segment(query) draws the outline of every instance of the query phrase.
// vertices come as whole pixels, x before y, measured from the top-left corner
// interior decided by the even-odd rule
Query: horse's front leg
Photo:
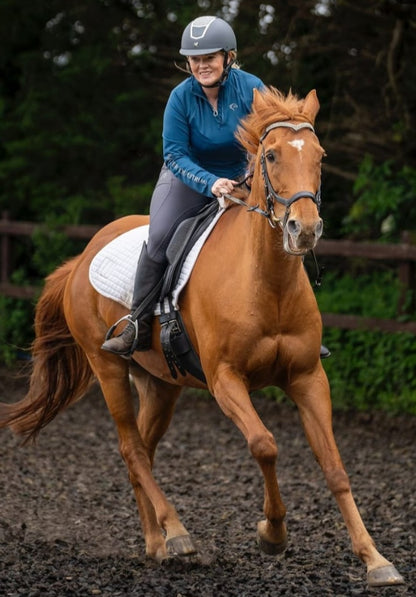
[[[332,410],[329,386],[325,372],[319,362],[317,369],[313,375],[301,376],[292,385],[288,393],[298,406],[299,411],[306,436],[317,460],[322,468],[328,486],[335,497],[351,538],[353,552],[367,565],[367,578],[369,586],[377,586],[403,584],[403,579],[392,564],[378,552],[363,522],[353,497],[348,476],[344,468],[335,440],[332,428]]]
[[[264,425],[254,408],[247,389],[243,381],[226,369],[215,377],[211,390],[223,412],[233,421],[245,437],[252,455],[259,465],[264,477],[264,512],[266,519],[258,523],[257,532],[258,544],[263,551],[271,555],[282,553],[287,545],[287,537],[286,526],[284,521],[286,510],[281,498],[276,472],[277,446],[273,435]]]

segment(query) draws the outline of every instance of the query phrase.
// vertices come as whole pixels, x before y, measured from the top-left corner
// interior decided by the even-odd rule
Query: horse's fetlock
[[[369,561],[376,550],[374,542],[372,538],[369,538],[366,532],[364,532],[357,537],[356,542],[352,546],[353,553],[362,561],[367,563]]]
[[[176,534],[184,534],[186,531],[179,521],[176,510],[173,506],[168,503],[162,505],[161,503],[156,512],[158,525],[164,532],[168,534],[169,529],[174,523]],[[181,527],[179,532],[178,527]]]
[[[268,522],[274,531],[276,530],[281,531],[282,527],[283,524],[286,517],[286,509],[283,505],[280,515],[278,517],[274,517],[268,518]]]

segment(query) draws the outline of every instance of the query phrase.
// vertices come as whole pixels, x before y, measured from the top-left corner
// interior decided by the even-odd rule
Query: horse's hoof
[[[162,564],[165,559],[169,558],[169,557],[167,553],[166,548],[164,545],[162,549],[158,549],[156,552],[152,553],[148,553],[146,554],[148,558],[154,561],[158,564]]]
[[[282,553],[286,550],[288,542],[287,537],[286,527],[284,523],[279,533],[271,533],[267,521],[264,520],[259,522],[257,526],[257,543],[260,549],[265,553],[269,555],[278,555]],[[276,538],[281,540],[271,541],[270,538],[270,534],[274,534]],[[265,538],[267,534],[269,538]]]
[[[277,556],[285,551],[287,546],[287,538],[281,543],[269,543],[271,542],[261,538],[260,535],[257,535],[257,544],[260,548],[262,552],[267,553],[268,556]]]
[[[197,553],[197,550],[195,548],[189,535],[183,535],[181,536],[173,537],[167,540],[166,541],[166,547],[168,556],[189,556]]]
[[[188,570],[195,567],[199,567],[202,563],[201,556],[197,553],[184,556],[175,555],[171,556],[167,556],[160,564],[161,568],[166,569],[178,571]]]
[[[282,554],[286,550],[288,542],[286,538],[282,543],[272,543],[264,539],[257,533],[257,543],[259,547],[262,551],[268,555],[277,555]]]
[[[394,565],[390,564],[385,566],[374,569],[368,572],[367,577],[368,587],[375,587],[395,585],[400,585],[404,584],[404,579],[397,570]]]

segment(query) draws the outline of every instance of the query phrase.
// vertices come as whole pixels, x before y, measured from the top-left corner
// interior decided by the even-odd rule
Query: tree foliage
[[[7,210],[11,218],[47,223],[48,233],[20,243],[14,252],[13,279],[22,283],[40,280],[66,257],[80,249],[60,233],[61,224],[102,224],[127,213],[146,213],[162,160],[162,126],[163,110],[171,89],[186,76],[174,66],[183,62],[178,52],[182,30],[191,19],[202,14],[216,14],[230,21],[237,34],[239,62],[243,68],[260,76],[266,84],[304,96],[311,88],[317,89],[321,110],[317,120],[317,132],[328,155],[323,170],[323,213],[327,237],[397,238],[403,226],[415,228],[414,192],[416,176],[415,152],[416,76],[416,4],[407,0],[290,0],[278,3],[253,0],[53,0],[44,3],[27,0],[2,0],[0,7],[0,210]],[[27,330],[27,316],[0,321],[1,335],[19,336],[18,325]],[[11,299],[3,299],[9,311]]]
[[[3,0],[0,9],[0,106],[2,118],[0,128],[0,203],[13,217],[37,220],[50,213],[71,223],[88,222],[103,223],[122,213],[147,210],[150,193],[161,163],[161,130],[163,109],[171,88],[184,77],[174,66],[182,30],[189,20],[202,13],[217,13],[230,21],[237,32],[241,65],[286,92],[290,88],[302,95],[316,87],[322,106],[317,127],[328,154],[325,173],[330,204],[337,214],[341,205],[346,213],[352,202],[352,183],[365,154],[370,154],[377,164],[392,158],[400,165],[414,165],[415,63],[415,8],[412,3],[395,0],[293,0],[279,5],[241,0],[142,2],[138,0],[57,0],[36,4],[27,0]],[[333,221],[331,206],[328,211],[331,226]]]

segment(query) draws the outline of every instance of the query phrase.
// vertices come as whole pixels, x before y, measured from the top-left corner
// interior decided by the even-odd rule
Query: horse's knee
[[[345,470],[341,469],[337,469],[329,471],[325,471],[325,476],[328,487],[334,495],[338,495],[343,493],[347,493],[351,491],[349,478]]]
[[[276,460],[278,451],[276,443],[274,438],[272,434],[268,431],[260,435],[257,435],[249,439],[248,443],[251,453],[256,460],[265,464],[274,464]]]
[[[147,450],[142,442],[137,442],[123,441],[120,437],[119,444],[119,452],[128,469],[130,480],[133,486],[141,485],[142,477],[142,473],[147,474],[152,468],[151,460]]]

